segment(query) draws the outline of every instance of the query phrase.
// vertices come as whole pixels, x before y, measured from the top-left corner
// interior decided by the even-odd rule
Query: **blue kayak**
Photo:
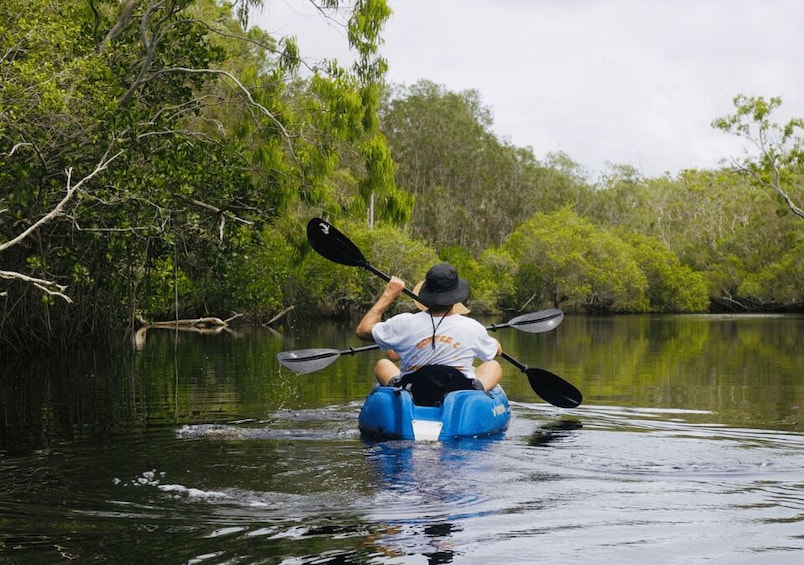
[[[358,425],[362,434],[370,439],[427,440],[431,441],[483,437],[498,434],[507,429],[510,419],[510,409],[508,399],[500,385],[488,392],[473,390],[459,390],[448,393],[440,406],[421,406],[414,403],[412,396],[407,390],[388,386],[375,386],[364,402],[358,418]]]

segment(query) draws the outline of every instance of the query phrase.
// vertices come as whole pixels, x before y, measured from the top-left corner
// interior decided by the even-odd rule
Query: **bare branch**
[[[117,22],[109,31],[99,45],[99,50],[101,53],[105,51],[107,45],[113,41],[116,37],[120,35],[130,20],[133,11],[137,3],[137,0],[127,0],[121,4],[120,16]],[[91,2],[91,4],[94,10],[94,2]]]
[[[120,151],[110,157],[108,150],[102,157],[93,171],[76,183],[72,185],[72,169],[67,170],[67,188],[66,193],[60,202],[51,210],[18,235],[0,245],[0,252],[15,246],[27,238],[38,229],[62,214],[65,207],[75,194],[79,190],[89,181],[108,167],[110,163],[122,153]],[[71,304],[73,300],[65,294],[67,287],[56,282],[27,275],[19,272],[1,270],[0,278],[21,281],[32,285],[49,295],[61,298]]]
[[[272,112],[256,101],[249,90],[231,73],[225,70],[219,69],[197,69],[182,67],[174,67],[176,68],[164,69],[159,71],[151,78],[155,78],[162,74],[181,72],[193,74],[208,74],[219,75],[227,78],[233,82],[236,86],[246,97],[250,104],[271,120],[281,132],[283,137],[286,141],[290,142],[291,136],[282,123],[274,116]]]
[[[766,157],[771,164],[773,171],[773,182],[768,182],[753,168],[748,166],[742,162],[732,159],[732,161],[738,171],[749,174],[759,185],[773,190],[780,195],[789,209],[797,216],[804,218],[804,210],[797,205],[786,191],[781,186],[781,173],[775,161],[771,161],[770,157],[763,151]]]
[[[193,19],[193,22],[204,27],[210,32],[225,38],[233,39],[254,45],[282,58],[293,62],[304,67],[307,71],[314,72],[315,68],[309,64],[303,59],[297,56],[291,56],[272,46],[265,43],[240,34],[234,34],[222,29],[211,26],[208,22]],[[330,15],[325,17],[331,19]]]
[[[111,162],[121,155],[121,151],[109,157],[107,152],[103,156],[96,166],[94,170],[74,185],[71,185],[72,169],[66,170],[67,178],[67,190],[65,195],[59,203],[50,211],[14,238],[5,242],[0,245],[0,252],[16,245],[28,237],[39,228],[61,215],[64,208],[78,190],[82,188],[85,184],[108,167]]]
[[[254,225],[254,222],[239,217],[228,210],[224,210],[198,200],[193,199],[191,202],[196,205],[203,208],[216,213],[216,214],[227,215],[234,220],[242,223],[248,225]]]
[[[153,16],[159,9],[163,7],[164,2],[160,0],[151,0],[150,7],[141,15],[140,30],[141,39],[146,51],[138,75],[125,93],[120,98],[118,102],[122,106],[127,105],[134,93],[144,84],[151,80],[146,75],[151,66],[156,55],[156,49],[163,35],[160,30],[162,26],[173,14],[176,7],[174,6],[168,9],[166,13],[162,18],[158,18],[153,25],[153,32],[149,33]]]
[[[33,144],[31,143],[22,142],[14,145],[11,150],[7,155],[7,157],[12,157],[18,148],[28,146],[33,146]]]
[[[49,295],[59,297],[69,303],[73,302],[71,298],[65,294],[67,286],[43,279],[29,276],[24,274],[12,271],[6,271],[0,270],[0,278],[14,280],[19,280],[33,285]]]
[[[124,228],[84,228],[75,220],[73,224],[77,231],[81,232],[98,233],[128,233],[135,234],[138,232],[144,232],[153,228],[150,226],[135,226]]]
[[[220,243],[223,243],[224,237],[225,220],[227,216],[232,218],[233,220],[238,221],[247,225],[254,225],[254,222],[241,218],[228,210],[223,210],[211,205],[195,199],[191,200],[193,204],[205,209],[213,212],[219,215],[218,236]]]
[[[277,127],[286,143],[292,159],[297,160],[293,147],[290,133],[286,129],[279,119],[274,116],[272,112],[255,100],[248,88],[244,85],[231,73],[225,70],[219,69],[196,69],[184,67],[175,67],[161,70],[146,78],[142,77],[138,78],[123,98],[130,96],[134,89],[159,77],[160,75],[172,73],[205,74],[209,74],[221,76],[230,80],[242,94],[244,94],[249,104],[265,116]],[[121,97],[121,104],[125,103]]]

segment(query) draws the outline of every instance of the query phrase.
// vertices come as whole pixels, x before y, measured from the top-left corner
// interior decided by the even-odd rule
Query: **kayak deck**
[[[394,387],[375,386],[364,402],[358,418],[358,427],[364,436],[374,439],[424,440],[429,441],[484,437],[500,433],[507,429],[510,419],[510,408],[506,394],[499,385],[488,392],[473,390],[461,390],[448,393],[440,406],[421,406],[415,404],[409,391]]]

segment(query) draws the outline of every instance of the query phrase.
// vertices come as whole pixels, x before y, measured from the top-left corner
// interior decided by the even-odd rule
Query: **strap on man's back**
[[[407,390],[411,393],[415,404],[425,406],[438,406],[442,404],[446,394],[456,390],[471,390],[476,389],[473,380],[468,378],[459,370],[454,367],[439,365],[427,365],[412,373],[407,374],[400,379],[397,386]]]

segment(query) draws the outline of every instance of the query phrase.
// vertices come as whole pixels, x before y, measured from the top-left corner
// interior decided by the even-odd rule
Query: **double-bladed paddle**
[[[391,277],[373,266],[354,243],[349,238],[323,219],[313,218],[307,224],[307,238],[314,250],[327,259],[343,265],[360,267],[366,269],[388,282]],[[513,364],[527,375],[534,392],[546,401],[558,407],[571,408],[578,406],[582,401],[582,393],[570,383],[544,369],[530,368],[503,352],[502,357]],[[416,294],[405,288],[405,294],[417,301],[422,302]],[[331,355],[331,350],[319,350],[315,355]],[[355,350],[344,350],[345,354],[366,348],[359,348]],[[343,352],[334,349],[336,358]],[[309,352],[318,350],[306,350]]]
[[[277,357],[281,364],[299,374],[305,374],[317,371],[330,365],[342,355],[351,355],[360,352],[380,349],[376,344],[355,348],[350,348],[342,350],[321,348],[297,350],[279,353]],[[559,308],[519,315],[505,323],[487,326],[486,329],[490,331],[511,327],[527,333],[540,333],[550,331],[560,324],[564,316],[563,312]]]

